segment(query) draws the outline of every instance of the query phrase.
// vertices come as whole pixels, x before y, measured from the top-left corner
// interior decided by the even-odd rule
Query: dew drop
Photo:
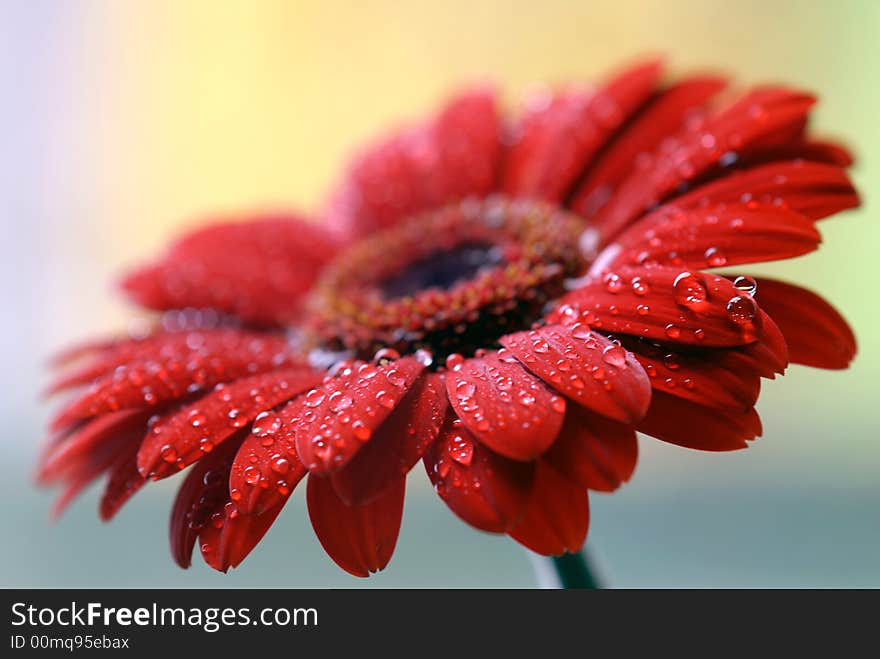
[[[396,350],[389,348],[383,348],[376,352],[373,358],[374,363],[381,363],[387,361],[391,361],[396,360],[400,358],[400,354]]]
[[[427,367],[431,366],[433,363],[433,356],[429,350],[423,349],[418,349],[414,354],[417,361],[424,366]]]
[[[354,435],[358,440],[363,441],[367,441],[371,437],[372,431],[361,420],[357,420],[352,423],[352,428]]]
[[[710,247],[705,251],[704,256],[709,266],[714,267],[721,267],[727,264],[728,260],[725,254],[715,247]]]
[[[524,406],[529,407],[533,405],[536,401],[535,396],[530,393],[526,391],[521,391],[519,397],[519,402]]]
[[[272,470],[279,474],[283,474],[287,473],[290,469],[290,465],[289,461],[285,458],[280,456],[276,456],[270,464]]]
[[[757,290],[757,283],[753,278],[746,276],[739,276],[733,282],[735,287],[740,291],[749,297],[753,297]]]
[[[622,290],[624,283],[621,277],[615,273],[609,273],[605,275],[604,280],[605,287],[608,292],[614,294],[618,293]]]
[[[197,428],[205,424],[207,419],[199,410],[192,410],[189,415],[189,419],[192,426]]]
[[[692,273],[686,271],[679,274],[674,281],[673,286],[673,290],[675,302],[679,305],[692,308],[702,305],[707,300],[707,291],[705,287],[698,277]]]
[[[397,401],[395,397],[391,394],[381,389],[376,395],[376,400],[378,404],[387,409],[392,409],[395,405]]]
[[[335,391],[329,396],[328,403],[329,401],[331,412],[338,413],[352,406],[353,402],[351,397],[342,393],[341,391]]]
[[[245,482],[250,485],[256,485],[259,481],[261,476],[260,472],[255,466],[250,466],[245,469],[243,473]]]
[[[401,387],[405,384],[406,380],[397,369],[390,369],[386,374],[386,378],[390,384],[396,387]]]
[[[316,389],[312,389],[306,394],[305,398],[305,402],[306,406],[313,408],[319,406],[323,402],[325,398],[325,394],[321,391]]]
[[[610,365],[617,367],[622,367],[626,365],[626,353],[625,349],[618,345],[608,345],[603,351],[603,361]]]
[[[474,395],[476,388],[475,384],[468,380],[461,380],[456,386],[456,395],[461,399],[469,399]]]
[[[586,341],[591,338],[591,331],[589,326],[577,323],[571,327],[571,335],[573,338]]]
[[[163,460],[167,463],[173,463],[177,461],[178,455],[175,449],[170,445],[164,445],[160,450],[160,455]]]
[[[730,320],[739,325],[746,325],[752,323],[757,313],[757,306],[755,302],[751,297],[735,296],[729,300],[726,309]]]
[[[461,366],[464,362],[464,358],[461,354],[457,353],[452,353],[447,357],[445,362],[446,368],[452,371],[457,371]]]
[[[649,291],[649,287],[646,281],[639,277],[634,277],[632,280],[631,285],[633,293],[639,296],[643,296],[647,295]]]
[[[453,460],[464,466],[469,466],[472,460],[474,448],[472,443],[464,439],[460,436],[455,436],[452,441],[448,451]]]

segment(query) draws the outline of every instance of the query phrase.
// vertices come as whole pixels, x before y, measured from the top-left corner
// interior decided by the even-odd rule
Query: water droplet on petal
[[[605,287],[608,292],[615,294],[620,292],[625,284],[622,279],[617,273],[609,273],[605,275],[604,280]]]
[[[316,389],[312,389],[306,394],[305,399],[305,404],[309,407],[315,407],[319,406],[323,402],[325,398],[325,394],[321,391]]]
[[[589,326],[577,323],[571,327],[571,337],[581,340],[588,340],[591,336],[591,331]]]
[[[447,357],[445,362],[446,368],[452,371],[457,371],[461,366],[464,362],[464,358],[461,354],[457,353],[452,353]]]
[[[338,413],[352,406],[353,402],[351,397],[342,393],[341,391],[335,391],[330,396],[328,400],[331,411]]]
[[[357,420],[352,423],[353,432],[356,438],[361,441],[366,441],[370,438],[372,433],[370,428],[366,427],[364,423],[360,420]]]
[[[474,447],[472,443],[464,439],[460,436],[455,436],[452,441],[448,451],[453,460],[464,466],[468,466],[472,460]]]
[[[634,277],[631,282],[631,286],[634,293],[639,296],[643,296],[647,295],[649,291],[649,287],[646,281],[639,277]]]
[[[608,345],[603,351],[603,361],[610,365],[617,367],[622,367],[626,365],[626,350],[618,345]]]
[[[746,276],[739,276],[733,281],[734,285],[737,289],[750,297],[754,296],[757,290],[757,283],[753,278]]]
[[[405,379],[397,369],[390,369],[386,374],[386,378],[388,382],[394,386],[399,387],[403,386],[406,381]]]
[[[254,485],[258,483],[261,476],[260,472],[255,466],[250,466],[245,469],[243,473],[244,477],[246,483],[250,485]]]
[[[381,389],[376,395],[376,401],[382,406],[388,409],[393,408],[397,402],[395,397],[389,393]]]
[[[716,247],[711,247],[705,251],[704,256],[709,266],[714,267],[721,267],[727,264],[727,256]]]
[[[757,313],[757,306],[755,302],[751,297],[745,296],[735,296],[729,300],[726,308],[729,318],[735,323],[739,325],[746,325],[752,323]]]
[[[690,272],[682,272],[675,279],[673,285],[674,298],[676,303],[682,306],[693,308],[701,305],[707,300],[707,292],[706,288],[698,276]]]

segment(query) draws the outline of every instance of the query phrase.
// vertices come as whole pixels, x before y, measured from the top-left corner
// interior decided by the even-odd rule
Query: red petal
[[[145,335],[121,335],[75,346],[54,358],[53,362],[59,366],[88,357],[92,357],[86,363],[56,379],[46,390],[48,395],[71,387],[86,384],[121,365],[141,357],[149,357],[173,344],[185,345],[191,333],[215,334],[230,330],[222,328],[221,318],[216,311],[186,309],[165,312],[160,320],[151,326]]]
[[[241,563],[259,542],[272,525],[283,507],[283,502],[259,514],[241,514],[232,502],[227,502],[208,525],[203,528],[199,535],[201,553],[207,564],[219,571],[226,572],[230,567],[235,568]]]
[[[148,478],[157,479],[172,475],[200,458],[263,412],[291,399],[303,391],[318,384],[323,376],[321,372],[298,368],[266,373],[238,380],[226,385],[220,384],[210,393],[190,404],[159,419],[152,427],[141,446],[138,461],[140,472]]]
[[[70,462],[65,471],[65,488],[57,498],[53,504],[50,515],[53,519],[59,517],[70,503],[90,484],[108,469],[112,467],[128,450],[133,443],[137,442],[143,431],[143,429],[113,434],[74,461]]]
[[[515,540],[531,550],[543,555],[561,555],[567,552],[576,552],[581,548],[586,538],[589,522],[589,503],[586,491],[563,477],[543,461],[539,459],[535,472],[535,482],[522,518],[508,533]]]
[[[91,420],[73,433],[66,439],[52,446],[42,460],[37,476],[38,481],[46,483],[64,477],[74,467],[105,443],[112,442],[119,436],[132,436],[134,442],[146,433],[146,424],[149,414],[139,410],[125,410],[119,412],[107,414]]]
[[[692,120],[696,115],[701,114],[707,101],[726,86],[725,79],[717,77],[694,77],[682,81],[658,94],[622,131],[608,146],[595,164],[591,166],[583,183],[579,186],[570,207],[584,217],[591,217],[610,199],[614,191],[636,166],[637,159],[641,154],[653,151],[666,137],[676,134],[683,128],[686,120]]]
[[[329,224],[348,234],[365,235],[392,225],[407,216],[472,195],[483,196],[491,190],[495,182],[500,151],[499,120],[494,95],[487,90],[477,90],[457,96],[427,125],[399,133],[365,151],[352,165],[343,184],[331,200],[328,216]]]
[[[171,552],[177,564],[184,568],[190,567],[193,547],[199,534],[204,528],[212,523],[212,516],[218,513],[218,519],[222,519],[222,510],[228,499],[228,487],[229,471],[240,442],[235,439],[224,443],[193,466],[178,491],[171,513],[169,533]]]
[[[556,442],[542,459],[580,488],[607,492],[614,491],[632,476],[637,462],[638,444],[633,426],[616,422],[573,406],[567,411],[565,423]]]
[[[102,376],[82,395],[55,417],[52,426],[58,428],[86,418],[122,409],[153,407],[211,387],[221,382],[226,382],[265,371],[300,365],[300,359],[290,352],[286,340],[279,335],[266,335],[234,330],[220,330],[165,335],[160,348],[158,344],[149,356],[139,357],[116,368],[113,372]]]
[[[533,482],[535,462],[526,463],[510,460],[492,452],[475,439],[462,422],[450,413],[437,439],[426,452],[423,461],[428,475],[438,494],[455,514],[469,524],[484,531],[501,533],[512,527],[522,517]]]
[[[101,519],[105,521],[112,519],[122,506],[138,491],[142,488],[146,481],[137,468],[138,443],[132,443],[118,458],[110,469],[108,480],[100,502],[99,511]]]
[[[694,352],[683,352],[656,344],[631,339],[624,341],[624,345],[632,352],[649,376],[651,388],[710,407],[729,407],[747,409],[753,406],[757,400],[760,389],[760,374],[742,363],[738,365],[733,360],[719,361],[719,349]]]
[[[674,205],[681,209],[732,203],[782,204],[786,208],[816,220],[846,209],[859,206],[859,198],[845,171],[839,167],[827,164],[796,160],[785,162],[776,162],[750,168],[744,171],[736,171],[703,185],[698,186],[692,191],[675,199]]]
[[[663,201],[683,185],[694,180],[718,164],[726,154],[743,152],[767,146],[788,138],[789,132],[799,131],[815,99],[809,95],[780,88],[755,90],[727,109],[710,118],[701,126],[688,126],[674,137],[667,140],[645,160],[645,165],[632,173],[622,184],[615,195],[594,220],[595,226],[603,237],[611,237],[651,205]]]
[[[789,362],[787,344],[781,332],[769,315],[764,315],[761,331],[757,341],[751,344],[735,348],[713,351],[713,357],[720,367],[739,372],[752,372],[764,378],[774,379],[776,374],[783,374]]]
[[[623,267],[612,272],[593,274],[575,290],[563,297],[546,319],[550,323],[562,322],[566,324],[583,323],[601,331],[631,335],[662,342],[709,346],[736,346],[754,342],[759,338],[766,315],[727,279],[710,274],[676,268],[654,267],[640,268]]]
[[[357,454],[345,468],[332,474],[332,484],[339,497],[348,505],[363,505],[373,500],[407,474],[435,439],[443,422],[448,405],[445,388],[440,375],[428,374],[417,381],[402,401],[375,432],[372,438]]]
[[[308,472],[297,456],[293,443],[293,434],[288,425],[293,422],[290,413],[297,403],[291,403],[277,413],[269,413],[256,419],[251,432],[245,439],[235,457],[229,478],[229,494],[242,512],[249,514],[262,513],[285,501],[295,487]]]
[[[165,256],[155,263],[131,273],[121,284],[136,302],[151,309],[212,308],[235,316],[249,323],[264,326],[278,326],[288,323],[296,317],[298,302],[310,289],[319,271],[337,249],[336,240],[320,226],[293,216],[278,216],[224,224],[213,224],[190,233],[172,245]]]
[[[328,379],[321,385],[282,410],[286,426],[293,435],[297,454],[302,462],[311,472],[325,474],[341,470],[368,441],[376,430],[400,402],[425,367],[415,357],[405,357],[382,365],[360,363],[345,369],[336,377]],[[290,440],[288,436],[276,438],[279,447]]]
[[[851,329],[843,317],[821,297],[805,289],[779,281],[761,278],[756,280],[758,285],[755,297],[763,308],[778,325],[785,339],[790,361],[819,368],[838,369],[846,368],[856,353],[856,341]]]
[[[570,91],[557,96],[546,105],[530,113],[523,118],[518,142],[510,150],[504,175],[503,191],[512,196],[537,197],[553,201],[559,201],[570,188],[601,147],[620,126],[637,110],[653,91],[661,72],[660,62],[650,62],[625,71],[595,92]]]
[[[650,401],[650,386],[647,375],[632,355],[603,336],[591,331],[585,325],[550,325],[501,337],[500,342],[531,372],[575,402],[610,418],[622,421],[633,422],[643,416]]]
[[[380,497],[365,505],[349,506],[340,499],[335,492],[329,478],[311,475],[307,485],[307,499],[309,514],[315,533],[328,555],[342,568],[355,576],[366,577],[371,573],[383,570],[392,557],[401,524],[405,491],[405,479],[401,478]]]
[[[637,426],[638,431],[665,441],[685,447],[710,451],[725,451],[746,448],[748,440],[752,440],[761,434],[761,423],[757,413],[753,408],[747,410],[711,408],[660,392],[654,392],[652,403],[647,415]]]
[[[792,258],[815,250],[822,241],[810,218],[783,207],[750,202],[749,204],[733,203],[728,205],[703,207],[682,210],[673,205],[665,206],[633,224],[621,233],[599,258],[604,269],[613,270],[625,265],[664,265],[699,269]],[[605,253],[617,252],[611,259]]]
[[[506,361],[499,359],[497,353],[491,353],[483,357],[470,359],[446,374],[446,386],[450,402],[458,416],[472,433],[492,450],[510,459],[527,461],[535,459],[552,444],[562,424],[565,407],[564,399],[556,395],[514,360]]]

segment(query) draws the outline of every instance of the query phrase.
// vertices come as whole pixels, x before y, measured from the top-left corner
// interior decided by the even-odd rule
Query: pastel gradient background
[[[532,1],[357,2],[0,0],[0,179],[3,379],[0,416],[1,586],[531,586],[534,582],[525,553],[513,542],[472,531],[438,503],[419,468],[414,472],[397,554],[385,573],[362,582],[348,576],[324,556],[309,527],[300,492],[244,566],[225,577],[197,564],[185,573],[171,563],[165,526],[176,482],[148,487],[107,526],[96,518],[97,489],[92,488],[58,524],[46,521],[52,494],[36,490],[29,480],[49,409],[36,395],[47,380],[45,357],[70,341],[124,326],[136,314],[109,286],[118,271],[155,253],[167,240],[211,213],[282,207],[315,210],[354,147],[399,119],[419,115],[462,82],[496,79],[510,105],[533,82],[593,79],[640,54],[664,53],[673,72],[722,69],[747,82],[787,80],[822,94],[814,125],[854,146],[860,161],[853,175],[865,199],[865,208],[823,222],[824,248],[810,256],[750,271],[804,282],[830,299],[852,320],[861,351],[850,371],[824,372],[794,366],[783,379],[766,383],[760,404],[765,436],[745,451],[721,455],[689,451],[643,438],[635,481],[613,496],[595,496],[589,544],[608,584],[619,586],[880,586],[880,434],[878,430],[880,231],[875,201],[880,193],[880,54],[880,3],[754,0],[568,2]]]

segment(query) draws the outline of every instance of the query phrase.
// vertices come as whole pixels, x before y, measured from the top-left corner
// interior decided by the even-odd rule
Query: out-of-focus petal
[[[856,339],[845,319],[823,298],[803,288],[772,279],[758,278],[755,298],[779,327],[787,344],[789,357],[792,362],[820,368],[841,369],[848,367],[856,352]]]
[[[247,425],[259,414],[291,399],[307,389],[320,383],[324,373],[304,368],[298,368],[269,372],[219,385],[211,392],[194,402],[158,419],[152,426],[140,448],[138,459],[140,472],[146,477],[157,479],[172,475],[199,459],[241,428]]]
[[[769,163],[734,172],[696,187],[690,192],[674,199],[674,206],[683,209],[739,203],[751,204],[778,205],[816,220],[859,205],[859,198],[845,170],[838,166],[800,160]]]
[[[299,300],[309,291],[320,269],[337,251],[339,241],[322,227],[297,216],[275,216],[206,226],[191,233],[174,243],[161,259],[128,275],[122,282],[123,289],[140,305],[157,310],[206,307],[228,313],[248,323],[261,326],[281,326],[297,318]]]
[[[425,125],[401,132],[369,148],[354,161],[340,187],[330,200],[326,221],[346,234],[363,236],[391,226],[407,216],[472,195],[482,196],[491,191],[495,183],[500,152],[499,118],[494,94],[484,88],[464,93],[452,99],[437,116]]]
[[[717,165],[728,154],[735,154],[789,141],[792,135],[799,133],[816,98],[803,92],[772,87],[754,90],[726,109],[710,117],[699,126],[688,126],[676,135],[665,141],[621,184],[617,192],[594,220],[595,227],[604,239],[609,239],[648,208],[673,196],[675,191],[690,183]]]
[[[588,170],[571,201],[570,207],[584,217],[592,217],[613,195],[616,189],[637,166],[639,156],[652,151],[666,138],[679,132],[685,125],[685,121],[691,121],[704,112],[706,103],[727,85],[723,78],[715,76],[695,76],[683,80],[658,93],[620,132],[605,148],[602,154]]]
[[[302,365],[301,358],[291,351],[284,337],[231,330],[218,330],[208,332],[188,332],[164,335],[164,340],[148,355],[144,354],[120,366],[96,380],[85,392],[55,417],[52,424],[53,428],[60,428],[83,419],[123,409],[154,407],[238,378],[271,370]]]
[[[660,62],[651,61],[626,70],[595,91],[571,90],[555,96],[538,108],[528,112],[515,132],[517,140],[507,155],[502,190],[512,196],[535,197],[553,201],[560,201],[604,144],[625,121],[630,118],[649,97],[655,88],[662,69]]]

